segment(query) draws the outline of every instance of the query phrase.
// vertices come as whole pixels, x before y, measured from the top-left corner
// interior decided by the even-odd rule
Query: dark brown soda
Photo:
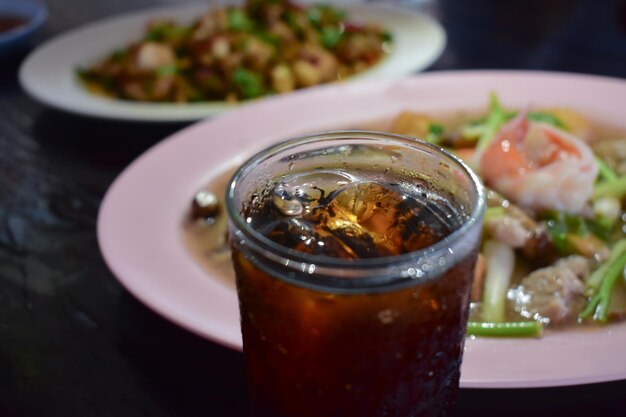
[[[248,372],[252,415],[257,417],[403,417],[451,415],[457,391],[467,315],[469,287],[471,283],[475,251],[458,261],[442,275],[407,288],[356,294],[317,290],[294,284],[265,272],[250,261],[245,249],[234,244],[233,256],[240,300],[242,333]],[[351,259],[394,255],[411,252],[429,246],[450,234],[456,225],[449,221],[445,210],[437,210],[446,199],[421,201],[428,194],[419,192],[409,193],[398,184],[382,184],[360,181],[347,187],[310,189],[298,196],[302,211],[295,205],[287,217],[271,192],[247,205],[246,212],[257,230],[276,242],[306,253]],[[293,193],[283,193],[288,204],[294,197]]]

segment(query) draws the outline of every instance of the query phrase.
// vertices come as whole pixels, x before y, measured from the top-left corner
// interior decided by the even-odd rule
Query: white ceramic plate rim
[[[22,86],[32,97],[54,108],[82,115],[104,118],[139,121],[164,122],[191,121],[198,120],[239,106],[222,102],[193,103],[181,104],[128,102],[92,95],[81,87],[75,75],[76,68],[89,66],[114,50],[127,46],[131,40],[141,38],[146,22],[159,18],[172,18],[182,22],[188,22],[206,12],[208,8],[206,3],[186,3],[181,5],[156,7],[109,18],[85,25],[53,38],[34,50],[24,61],[19,72],[19,79]],[[439,57],[443,50],[446,40],[445,32],[439,23],[427,16],[418,12],[382,4],[367,4],[356,3],[341,5],[352,19],[378,23],[391,31],[394,37],[394,51],[375,67],[344,82],[402,76],[425,69]]]
[[[237,299],[235,290],[201,269],[186,251],[181,241],[181,224],[192,195],[212,178],[256,151],[278,140],[312,131],[355,126],[370,121],[392,116],[405,109],[426,112],[485,108],[489,91],[497,91],[505,106],[518,107],[534,104],[545,106],[570,106],[599,121],[626,128],[623,110],[626,106],[626,80],[568,74],[532,72],[470,71],[466,72],[431,73],[400,80],[385,80],[325,87],[248,105],[214,119],[200,122],[164,140],[141,156],[120,175],[105,196],[98,219],[98,238],[105,260],[125,287],[146,304],[178,324],[218,343],[237,349],[241,348]],[[497,339],[467,339],[460,385],[464,387],[500,388],[558,386],[606,381],[626,378],[626,363],[623,359],[623,348],[626,344],[626,322],[594,330],[575,330],[545,335],[541,340]],[[144,202],[156,197],[159,204],[151,203],[149,212],[143,207]]]

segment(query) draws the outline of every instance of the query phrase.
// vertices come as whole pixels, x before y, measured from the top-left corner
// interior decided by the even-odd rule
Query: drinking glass
[[[252,415],[258,417],[376,417],[443,416],[451,414],[458,388],[472,277],[478,250],[484,207],[484,190],[477,176],[460,160],[441,149],[413,138],[371,131],[331,131],[291,139],[261,151],[244,163],[232,177],[226,192],[230,237],[240,306],[241,324]]]

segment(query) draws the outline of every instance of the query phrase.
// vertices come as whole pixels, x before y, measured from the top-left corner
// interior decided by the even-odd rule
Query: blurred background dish
[[[0,0],[0,57],[18,50],[25,46],[31,35],[40,27],[47,17],[47,6],[34,0]]]
[[[39,47],[25,60],[20,70],[19,79],[24,89],[35,98],[50,106],[74,113],[104,118],[143,121],[192,121],[222,112],[235,106],[224,101],[177,104],[129,102],[97,96],[89,93],[79,83],[75,74],[77,68],[91,65],[113,51],[127,45],[134,40],[142,37],[147,22],[154,19],[167,18],[179,21],[189,21],[207,12],[207,6],[203,3],[183,3],[179,5],[148,9],[107,19],[80,27],[50,40]],[[437,21],[419,12],[384,4],[366,3],[340,5],[348,14],[348,18],[377,24],[389,30],[393,37],[393,51],[377,65],[345,81],[350,82],[368,79],[398,77],[423,70],[433,63],[441,54],[445,45],[445,32]]]

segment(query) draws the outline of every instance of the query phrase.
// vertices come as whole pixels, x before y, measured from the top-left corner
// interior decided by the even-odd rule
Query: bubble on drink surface
[[[301,216],[306,209],[310,210],[311,203],[314,203],[324,196],[324,190],[329,189],[335,189],[343,186],[353,181],[351,176],[339,170],[321,170],[312,172],[292,174],[286,177],[274,187],[272,194],[272,201],[275,208],[281,213],[286,216]]]
[[[288,190],[286,184],[280,183],[274,188],[272,198],[274,206],[278,211],[286,216],[298,216],[302,214],[303,210],[303,204],[298,197],[293,194],[290,190]]]

